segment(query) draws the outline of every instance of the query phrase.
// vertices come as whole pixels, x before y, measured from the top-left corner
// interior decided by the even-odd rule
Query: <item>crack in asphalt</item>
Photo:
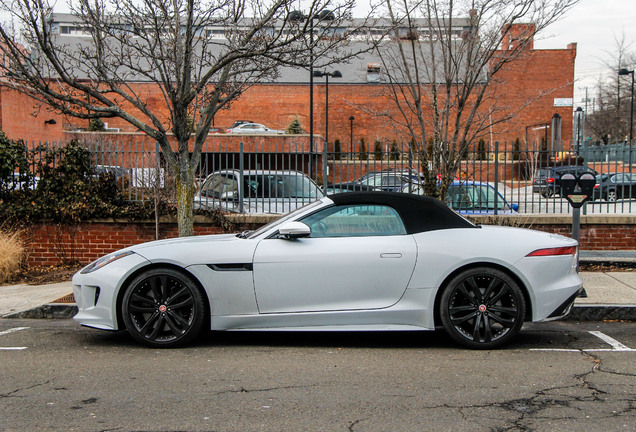
[[[560,417],[555,415],[541,416],[540,413],[549,408],[558,407],[568,408],[580,412],[586,412],[587,407],[573,405],[577,403],[608,403],[608,398],[603,396],[611,394],[595,386],[590,380],[593,375],[599,373],[604,373],[621,376],[634,377],[636,374],[604,370],[603,361],[599,356],[585,351],[579,351],[593,362],[591,369],[584,373],[572,376],[580,382],[569,386],[550,387],[536,391],[533,396],[526,398],[514,399],[502,402],[494,402],[485,404],[464,406],[453,406],[445,405],[431,408],[444,408],[457,409],[462,418],[475,420],[475,416],[465,411],[473,409],[499,409],[518,414],[517,418],[509,420],[510,424],[506,426],[490,428],[494,432],[529,432],[533,430],[532,426],[527,423],[540,418],[549,418],[553,420],[564,420],[577,419],[581,417],[564,416]],[[621,416],[632,415],[636,410],[636,395],[626,395],[626,397],[615,399],[614,402],[627,402],[627,407],[606,414],[605,418],[613,418]],[[588,393],[583,395],[569,394],[558,394],[561,390],[583,389]]]
[[[41,386],[51,383],[50,382],[49,380],[45,381],[45,382],[32,385],[27,387],[21,388],[11,391],[7,393],[0,394],[0,398],[4,398],[15,397],[14,395],[19,392],[32,389]]]
[[[349,423],[348,430],[350,432],[354,432],[354,427],[358,424],[367,419],[359,419]]]
[[[230,389],[214,393],[216,395],[231,393],[247,393],[266,392],[279,390],[292,389],[308,388],[312,387],[316,387],[316,383],[311,385],[295,385],[275,387],[258,389],[247,389],[243,387],[236,389]]]

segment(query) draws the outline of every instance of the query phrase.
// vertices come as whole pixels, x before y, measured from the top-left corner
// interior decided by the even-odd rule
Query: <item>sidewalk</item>
[[[582,321],[593,321],[610,319],[621,320],[636,320],[636,272],[580,272],[588,298],[577,298],[574,309],[566,319]],[[36,286],[22,285],[0,286],[0,318],[71,318],[77,311],[77,307],[73,302],[71,281],[61,283]]]

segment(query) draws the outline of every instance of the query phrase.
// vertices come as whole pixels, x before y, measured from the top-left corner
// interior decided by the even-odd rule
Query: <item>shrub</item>
[[[334,142],[334,159],[337,160],[341,160],[342,158],[342,150],[341,143],[339,139],[336,139]]]
[[[399,159],[401,155],[400,151],[398,149],[396,140],[393,140],[391,147],[391,149],[390,160],[395,161],[399,160]]]
[[[367,160],[368,158],[368,154],[367,152],[364,138],[361,138],[360,141],[360,148],[359,159],[362,160]]]
[[[23,189],[28,189],[32,184],[33,178],[29,171],[30,160],[29,159],[26,145],[22,140],[16,141],[8,139],[4,133],[0,131],[0,193]]]
[[[105,129],[105,125],[103,121],[99,118],[94,118],[96,119],[90,119],[89,122],[88,127],[88,131],[97,132],[104,131]]]
[[[287,134],[302,134],[303,130],[302,126],[298,117],[295,117],[291,122],[287,128],[286,131]]]
[[[0,230],[0,282],[4,282],[6,280],[19,269],[24,251],[24,247],[18,231],[8,232],[4,230]]]
[[[374,156],[376,160],[378,160],[382,159],[382,143],[380,140],[376,140],[374,144]]]

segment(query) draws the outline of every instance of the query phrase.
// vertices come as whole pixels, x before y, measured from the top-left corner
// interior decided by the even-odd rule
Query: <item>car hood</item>
[[[216,235],[196,236],[162,240],[144,243],[124,249],[135,253],[154,263],[167,263],[186,267],[191,265],[204,264],[248,263],[252,261],[253,253],[258,241],[236,237],[236,234],[220,234]]]

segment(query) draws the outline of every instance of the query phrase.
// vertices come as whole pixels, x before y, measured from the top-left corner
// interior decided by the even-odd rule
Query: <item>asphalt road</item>
[[[471,351],[456,347],[441,333],[424,332],[382,333],[208,333],[192,347],[170,350],[149,349],[138,346],[124,333],[107,333],[78,327],[72,320],[0,320],[0,431],[389,431],[636,431],[636,323],[585,323],[561,322],[527,325],[515,345],[496,351]]]

